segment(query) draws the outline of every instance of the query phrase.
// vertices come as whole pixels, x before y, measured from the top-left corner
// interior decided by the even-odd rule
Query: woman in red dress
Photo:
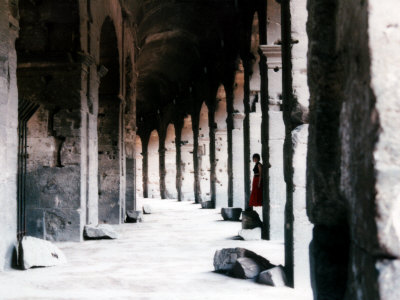
[[[253,169],[254,175],[252,186],[252,190],[249,202],[249,206],[252,207],[258,206],[262,206],[263,193],[262,184],[262,165],[260,162],[260,155],[258,154],[254,154],[253,157],[253,161],[255,165]]]

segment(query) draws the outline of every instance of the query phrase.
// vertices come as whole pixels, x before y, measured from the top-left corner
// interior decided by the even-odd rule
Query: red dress
[[[262,206],[263,198],[263,194],[262,181],[259,188],[259,182],[261,178],[259,172],[258,166],[258,162],[253,169],[254,175],[252,186],[252,190],[249,202],[249,206],[251,207],[258,206]]]

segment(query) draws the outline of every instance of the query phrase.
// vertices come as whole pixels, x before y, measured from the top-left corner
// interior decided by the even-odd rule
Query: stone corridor
[[[149,203],[152,207],[154,213],[144,216],[144,223],[116,225],[121,238],[113,240],[86,241],[82,243],[67,242],[58,244],[68,258],[68,265],[50,268],[37,268],[24,271],[15,270],[5,273],[0,273],[0,299],[5,300],[39,300],[55,299],[59,300],[76,299],[82,300],[91,299],[136,299],[172,300],[235,299],[311,300],[310,291],[295,290],[288,288],[275,288],[240,279],[233,278],[213,272],[213,257],[216,249],[231,247],[244,247],[268,258],[275,264],[283,264],[284,260],[283,241],[245,241],[232,239],[242,227],[240,222],[223,222],[219,210],[202,210],[199,205],[174,200],[140,199],[138,204]]]

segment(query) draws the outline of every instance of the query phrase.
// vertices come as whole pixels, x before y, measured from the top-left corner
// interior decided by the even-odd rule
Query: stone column
[[[165,158],[166,150],[165,146],[166,132],[166,128],[163,123],[163,125],[161,125],[158,131],[159,141],[159,151],[158,149],[159,155],[159,183],[160,193],[161,199],[167,199],[167,192],[165,178],[166,180],[166,173]]]
[[[233,140],[234,118],[234,103],[233,84],[225,84],[227,118],[226,117],[227,129],[227,141],[228,161],[227,165],[228,175],[228,207],[233,207],[233,149]]]
[[[2,59],[0,63],[0,155],[0,201],[1,205],[0,216],[0,235],[2,238],[0,245],[0,272],[5,268],[11,267],[12,259],[12,255],[17,234],[17,163],[18,137],[17,133],[18,119],[18,94],[16,77],[17,59],[15,48],[15,40],[18,35],[18,26],[17,15],[13,16],[9,10],[9,6],[8,1],[0,1],[0,33],[2,37],[2,41],[0,45],[0,55]]]
[[[215,154],[216,149],[215,145],[216,141],[215,136],[216,127],[215,120],[215,100],[213,100],[208,103],[208,112],[209,132],[210,144],[209,148],[210,168],[210,194],[211,207],[215,208],[216,202],[216,152]]]
[[[179,119],[174,122],[175,129],[175,135],[176,157],[176,183],[177,197],[178,201],[182,201],[182,167],[181,150],[182,138],[181,140],[183,124],[183,119]]]
[[[280,97],[282,94],[282,63],[281,46],[275,45],[259,45],[263,55],[260,62],[261,71],[267,73],[268,79],[265,83],[264,79],[261,84],[267,84],[268,96],[268,112],[264,112],[263,115],[268,114],[268,130],[269,138],[266,145],[269,149],[269,158],[271,166],[269,170],[269,201],[270,239],[275,240],[284,240],[284,210],[286,199],[286,190],[284,176],[284,164],[283,147],[285,136],[285,126],[283,120],[283,115],[281,109],[282,101]]]
[[[243,130],[243,134],[244,144],[243,142],[244,150],[244,166],[243,170],[244,172],[244,176],[245,206],[244,204],[246,210],[249,207],[250,191],[251,190],[250,185],[251,181],[250,172],[250,162],[251,158],[250,147],[250,75],[251,69],[249,61],[243,61],[244,67],[244,97],[243,101],[244,105],[244,111]]]
[[[193,157],[194,179],[194,191],[195,203],[201,203],[201,192],[200,179],[199,156],[199,126],[200,110],[201,109],[196,107],[195,110],[192,115],[192,119],[193,141]]]
[[[149,197],[148,184],[148,147],[150,136],[150,132],[146,132],[141,135],[142,147],[142,154],[143,158],[142,167],[142,174],[143,180],[142,178],[143,190],[143,195],[144,199]]]
[[[310,243],[311,226],[306,216],[305,204],[306,199],[303,186],[305,174],[303,170],[304,158],[297,153],[297,147],[305,142],[302,138],[306,134],[300,134],[299,140],[293,139],[297,131],[293,132],[297,126],[308,122],[308,109],[309,95],[307,81],[307,51],[308,41],[306,33],[307,11],[306,0],[296,1],[282,1],[281,7],[282,15],[282,45],[283,81],[283,115],[285,126],[284,159],[284,174],[286,185],[285,226],[285,264],[289,285],[302,289],[307,292],[311,293],[309,273],[304,262],[309,260],[307,249]],[[303,233],[294,238],[294,233]]]

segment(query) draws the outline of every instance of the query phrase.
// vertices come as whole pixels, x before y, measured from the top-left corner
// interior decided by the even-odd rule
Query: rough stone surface
[[[242,258],[246,257],[254,260],[260,265],[262,270],[265,270],[274,267],[268,260],[261,256],[260,256],[253,252],[243,248],[227,248],[216,251],[214,257],[214,267],[215,271],[220,272],[227,272],[231,271],[235,264],[238,258]]]
[[[262,222],[257,212],[255,211],[243,211],[242,214],[242,229],[253,229],[257,227],[261,227],[262,226]]]
[[[20,243],[19,248],[21,259],[22,266],[25,270],[34,267],[47,267],[61,265],[66,264],[67,260],[64,254],[58,247],[51,243],[51,242],[36,238],[27,236],[25,236]]]
[[[221,210],[221,214],[224,220],[227,221],[239,221],[242,213],[242,208],[222,208]]]
[[[126,222],[128,223],[132,223],[143,222],[143,212],[141,211],[136,211],[128,210],[126,213]]]
[[[153,212],[152,207],[148,204],[144,204],[146,205],[143,205],[142,209],[144,214],[152,214]]]
[[[201,207],[204,209],[213,209],[214,207],[214,205],[212,201],[202,201],[201,203]]]
[[[253,279],[257,277],[260,273],[261,269],[260,265],[253,259],[245,257],[241,257],[243,258],[238,258],[231,272],[232,275],[237,278],[248,279]]]
[[[18,35],[18,13],[10,11],[11,5],[8,1],[1,1],[0,6],[0,69],[0,171],[0,201],[2,209],[0,211],[0,235],[2,240],[0,244],[0,272],[11,267],[13,249],[16,242],[17,194],[17,160],[18,138],[17,132],[18,120],[18,97],[16,72],[17,58],[15,50],[15,40]]]
[[[245,240],[249,240],[247,241],[254,240],[261,240],[261,228],[259,227],[257,227],[253,229],[243,229],[239,231],[238,235]]]
[[[286,276],[284,270],[282,266],[277,266],[279,267],[272,268],[268,270],[266,270],[260,273],[258,278],[258,282],[264,284],[271,286],[277,287],[281,287],[286,286]]]
[[[117,233],[111,225],[105,224],[101,224],[96,226],[90,225],[86,225],[84,228],[84,237],[87,239],[115,239],[119,238]]]

